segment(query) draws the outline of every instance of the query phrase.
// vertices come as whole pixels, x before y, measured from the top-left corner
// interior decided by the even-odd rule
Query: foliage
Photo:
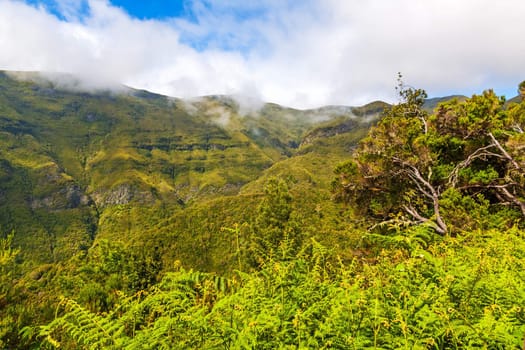
[[[269,180],[264,189],[264,197],[259,205],[257,215],[252,226],[253,234],[253,240],[250,252],[259,264],[270,257],[274,259],[279,259],[279,252],[290,249],[294,253],[302,246],[302,237],[300,232],[298,219],[294,210],[292,202],[292,197],[289,191],[287,183],[281,179],[274,178]]]
[[[298,171],[291,194],[300,201],[294,208],[302,217],[322,207],[323,218],[317,215],[306,225],[308,232],[315,232],[327,242],[334,242],[343,248],[352,244],[346,242],[345,219],[337,217],[338,205],[331,203],[326,183],[331,174],[320,171],[343,159],[349,147],[367,131],[368,123],[357,123],[355,133],[351,130],[336,137],[319,137],[306,147],[300,147],[303,135],[317,126],[319,121],[348,117],[350,110],[322,111],[301,111],[270,104],[247,111],[227,97],[205,97],[195,101],[185,101],[124,88],[118,93],[103,91],[90,92],[68,91],[34,74],[0,72],[0,226],[8,232],[14,230],[13,246],[21,250],[16,259],[15,298],[9,299],[4,322],[9,325],[9,348],[23,348],[25,343],[17,334],[22,326],[45,322],[53,317],[53,309],[59,295],[72,298],[91,311],[101,311],[113,306],[117,288],[127,294],[154,283],[161,274],[150,263],[154,255],[162,262],[162,271],[169,270],[177,259],[201,271],[215,271],[227,275],[239,265],[234,235],[220,229],[238,222],[253,222],[268,177]],[[121,264],[122,271],[111,271],[101,267],[106,263],[94,256],[105,242],[111,242],[109,251],[121,252],[121,257],[130,261]],[[243,226],[241,244],[248,241],[248,230]],[[312,189],[313,195],[302,195]]]
[[[27,271],[43,263],[60,263],[91,247],[95,237],[111,240],[133,241],[147,245],[152,235],[162,237],[165,250],[161,253],[168,259],[176,255],[200,268],[225,269],[223,261],[215,261],[216,251],[226,246],[210,235],[222,227],[249,220],[236,212],[255,210],[266,179],[255,181],[268,170],[298,152],[303,135],[309,130],[316,129],[318,122],[347,117],[352,110],[316,111],[301,111],[270,104],[263,105],[256,109],[245,110],[229,97],[215,96],[186,101],[129,89],[116,93],[105,91],[86,93],[65,90],[35,73],[18,73],[0,72],[0,224],[8,230],[16,229],[15,244],[23,248],[19,257],[27,262]],[[335,162],[343,159],[343,150],[362,136],[368,128],[368,122],[355,122],[356,134],[344,139],[352,130],[317,152],[318,144],[314,142],[301,150],[301,158],[279,166],[280,172],[287,172],[293,165],[313,175],[311,183],[324,175],[318,169],[333,166],[322,156],[328,149]],[[245,184],[250,184],[249,198],[235,196]],[[209,222],[202,225],[191,218],[195,215]],[[254,207],[244,209],[237,203],[245,201]],[[205,253],[194,255],[195,246]],[[363,108],[362,114],[368,117],[368,109]],[[221,215],[223,207],[228,211]]]
[[[375,258],[375,264],[365,264],[356,259],[350,265],[329,263],[330,252],[314,241],[300,254],[284,261],[267,260],[259,272],[249,274],[241,273],[229,280],[183,269],[167,274],[160,284],[131,298],[120,298],[119,304],[107,314],[92,313],[70,300],[64,300],[65,314],[40,329],[40,336],[56,346],[64,344],[94,348],[101,344],[109,348],[157,348],[161,349],[192,348],[262,349],[285,348],[393,349],[519,348],[525,328],[525,315],[521,307],[525,301],[524,269],[525,247],[523,231],[514,228],[502,233],[497,231],[477,232],[455,238],[448,238],[427,244],[423,239],[384,250]],[[425,233],[413,233],[424,238]]]
[[[390,108],[348,159],[385,103],[377,102],[359,108],[329,107],[303,112],[269,104],[256,111],[246,111],[233,100],[219,95],[186,102],[132,90],[117,95],[106,92],[88,94],[63,91],[47,81],[15,81],[0,72],[0,224],[17,235],[5,235],[0,242],[0,348],[149,348],[275,348],[406,349],[520,348],[525,330],[523,214],[525,103],[507,103],[490,91],[468,99],[444,102],[432,113],[425,92],[399,84],[400,103]],[[330,183],[334,164],[346,160],[336,168],[337,180],[332,183],[333,192],[345,205],[331,201]]]
[[[337,179],[333,185],[336,197],[362,208],[362,214],[371,216],[379,221],[394,220],[428,225],[441,234],[456,233],[462,230],[496,227],[509,227],[516,219],[525,217],[525,161],[523,149],[524,104],[514,105],[504,109],[504,99],[498,97],[490,90],[460,102],[456,99],[439,105],[434,114],[430,115],[422,108],[426,95],[424,91],[405,87],[401,81],[398,90],[403,101],[386,112],[381,120],[361,142],[352,159],[336,168]]]
[[[112,308],[118,301],[117,294],[131,295],[139,291],[144,290],[155,284],[160,279],[163,263],[158,249],[144,250],[140,247],[130,247],[126,248],[120,243],[100,240],[83,256],[78,256],[72,270],[63,272],[58,276],[61,292],[65,295],[75,295],[78,302],[94,312],[105,312]]]
[[[0,348],[4,348],[8,345],[5,341],[9,338],[11,332],[13,332],[12,325],[14,321],[13,317],[8,311],[10,304],[15,300],[15,287],[13,282],[15,266],[15,259],[20,250],[12,248],[12,242],[14,235],[13,231],[5,237],[0,237],[0,309],[2,316],[0,319]]]

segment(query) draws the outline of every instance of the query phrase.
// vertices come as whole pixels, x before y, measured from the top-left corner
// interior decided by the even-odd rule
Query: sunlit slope
[[[348,123],[349,118],[340,117],[320,124],[308,131],[305,135],[317,135],[309,137],[309,142],[303,144],[295,150],[293,155],[274,163],[267,169],[261,172],[257,179],[245,184],[236,195],[210,197],[191,202],[183,208],[167,208],[159,209],[128,206],[106,210],[99,233],[99,239],[118,239],[118,232],[125,232],[130,239],[128,243],[145,251],[160,249],[167,265],[177,260],[183,261],[185,265],[209,271],[224,272],[236,266],[239,246],[243,247],[250,240],[251,228],[258,213],[259,206],[264,197],[264,187],[271,178],[280,178],[287,182],[292,197],[293,215],[300,225],[305,237],[311,237],[326,244],[337,251],[351,253],[355,240],[348,239],[353,227],[347,215],[341,215],[341,211],[346,209],[332,200],[331,184],[334,179],[333,168],[341,162],[347,160],[356,144],[366,134],[371,121],[358,123],[353,130],[334,134],[332,128],[341,130],[341,126]],[[231,229],[236,227],[240,229],[236,232]]]
[[[117,91],[76,92],[66,90],[44,79],[36,73],[23,73],[24,80],[12,78],[22,74],[0,73],[0,223],[4,231],[16,230],[15,241],[22,246],[38,261],[60,260],[76,251],[88,248],[96,236],[102,233],[124,240],[132,229],[118,230],[127,219],[112,215],[122,206],[140,211],[145,208],[172,208],[161,216],[157,209],[147,222],[138,225],[137,230],[146,231],[156,216],[165,217],[196,203],[200,205],[224,196],[235,196],[245,186],[253,181],[252,189],[260,187],[267,175],[281,167],[283,173],[319,172],[315,161],[307,160],[313,139],[322,140],[336,135],[316,131],[319,125],[346,123],[357,118],[358,110],[347,107],[327,107],[323,109],[302,111],[271,104],[247,105],[225,96],[212,96],[186,101],[127,88]],[[328,175],[332,165],[327,163],[333,152],[329,146],[315,150],[323,160],[322,169]],[[277,164],[289,158],[289,163]],[[309,134],[307,145],[304,141]]]

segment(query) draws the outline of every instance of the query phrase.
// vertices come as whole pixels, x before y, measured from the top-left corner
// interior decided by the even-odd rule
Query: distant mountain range
[[[0,72],[0,226],[4,232],[16,230],[15,243],[23,248],[22,257],[35,264],[60,261],[88,248],[98,239],[117,239],[129,244],[162,245],[165,256],[181,256],[195,265],[218,269],[228,261],[201,261],[203,254],[197,244],[207,235],[209,243],[206,249],[218,249],[225,244],[209,232],[243,220],[242,212],[255,210],[265,181],[272,176],[288,177],[298,198],[306,203],[301,210],[308,211],[308,197],[324,198],[326,210],[337,210],[330,201],[330,185],[333,176],[332,169],[340,162],[348,158],[353,147],[389,104],[378,101],[360,107],[330,106],[308,110],[299,110],[268,103],[256,105],[227,96],[207,96],[196,99],[184,100],[123,87],[115,91],[84,92],[70,76],[65,85],[36,73]],[[440,102],[462,96],[428,99],[425,106],[431,110]],[[196,217],[204,217],[208,224],[196,223]]]
[[[66,90],[66,86],[47,80],[37,73],[19,73],[1,72],[0,77],[0,224],[3,230],[16,230],[16,241],[32,259],[41,262],[62,260],[80,250],[89,248],[95,238],[106,235],[127,241],[131,231],[145,231],[144,223],[126,223],[119,210],[126,207],[128,211],[172,207],[174,211],[226,196],[236,196],[280,162],[320,150],[315,144],[316,138],[334,138],[337,134],[362,135],[387,104],[375,103],[361,107],[328,107],[303,111],[266,103],[255,107],[244,105],[227,96],[209,96],[187,101],[123,87],[119,92],[101,91],[90,93],[74,90]],[[332,146],[334,155],[347,145]],[[328,160],[330,151],[325,149],[323,157]],[[282,173],[295,173],[293,168]]]

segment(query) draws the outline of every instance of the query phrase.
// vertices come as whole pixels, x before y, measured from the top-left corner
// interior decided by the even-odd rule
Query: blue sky
[[[141,19],[164,19],[172,17],[187,17],[191,14],[184,1],[176,0],[171,1],[161,0],[135,1],[131,0],[112,0],[111,3],[116,6],[122,7],[132,16]]]
[[[187,1],[173,0],[174,1],[164,0],[152,0],[144,1],[122,0],[113,0],[109,2],[115,6],[123,8],[130,16],[141,19],[164,19],[172,17],[184,17],[191,16],[191,11],[188,12]],[[64,5],[64,2],[53,0],[30,0],[26,3],[36,6],[42,5],[59,18],[64,19],[62,12]],[[68,4],[73,5],[80,9],[80,15],[83,16],[87,15],[89,11],[89,6],[87,1],[80,1],[76,2],[70,1],[65,3]]]
[[[515,94],[517,84],[525,79],[525,20],[525,1],[519,0],[268,0],[185,0],[181,1],[81,0],[0,0],[0,69],[72,73],[81,78],[86,88],[127,85],[173,96],[186,97],[214,94],[234,94],[300,108],[309,108],[328,104],[357,105],[380,99],[392,102],[396,100],[395,88],[397,73],[401,72],[409,85],[426,89],[430,96],[479,93],[489,87],[512,98]]]

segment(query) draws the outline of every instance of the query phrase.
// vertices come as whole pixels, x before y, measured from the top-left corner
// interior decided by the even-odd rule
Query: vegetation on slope
[[[127,90],[119,93],[105,92],[84,93],[67,91],[35,74],[26,74],[24,82],[11,78],[12,73],[0,73],[0,80],[0,209],[0,223],[6,231],[16,230],[15,244],[24,247],[19,258],[36,264],[61,261],[91,246],[95,237],[110,239],[133,240],[153,226],[157,227],[174,214],[185,222],[192,211],[205,211],[207,201],[212,208],[220,196],[237,194],[242,186],[258,178],[261,172],[295,153],[305,131],[315,126],[315,112],[293,110],[270,104],[265,105],[259,110],[245,111],[233,100],[226,97],[207,97],[192,101],[183,101],[141,91]],[[180,210],[194,205],[198,207],[182,214]],[[367,127],[367,123],[356,126],[363,129]],[[181,230],[176,226],[172,232]]]
[[[432,233],[421,228],[404,233],[404,241],[393,239],[381,250],[371,264],[355,259],[349,264],[342,264],[333,259],[333,253],[314,241],[305,245],[298,255],[289,255],[286,241],[281,242],[279,258],[265,260],[259,271],[249,274],[240,272],[228,279],[181,268],[167,274],[155,287],[129,297],[120,296],[118,304],[107,313],[95,313],[71,299],[61,299],[58,310],[62,315],[38,330],[39,338],[50,345],[73,348],[158,349],[272,349],[276,348],[351,349],[417,349],[520,348],[525,327],[525,314],[522,306],[525,301],[523,264],[525,257],[524,231],[513,229],[506,232],[490,231],[477,231],[460,238],[447,237],[432,242]]]
[[[521,348],[525,330],[523,274],[524,252],[524,151],[525,103],[507,103],[490,91],[469,99],[444,102],[432,113],[424,108],[425,91],[398,86],[402,101],[386,110],[377,124],[367,131],[381,103],[374,103],[347,116],[348,108],[330,107],[315,111],[297,111],[268,104],[257,114],[220,95],[187,102],[141,92],[118,96],[70,94],[50,87],[45,99],[34,92],[43,90],[41,83],[1,80],[4,87],[0,94],[16,99],[2,102],[2,155],[0,204],[9,209],[6,234],[16,225],[15,235],[5,235],[0,244],[0,270],[1,346],[21,348],[263,348],[418,349]],[[51,260],[41,256],[29,257],[31,238],[39,224],[55,235],[55,252],[61,251],[57,242],[73,245]],[[80,99],[79,110],[92,109],[104,116],[92,137],[84,139],[87,128],[78,120],[87,114],[66,113],[55,120],[46,117],[59,110],[66,99]],[[80,138],[63,138],[68,117]]]
[[[378,124],[360,144],[352,159],[336,168],[340,180],[334,183],[338,197],[360,207],[362,215],[376,219],[378,223],[394,222],[408,224],[426,224],[442,235],[455,234],[464,230],[500,228],[508,227],[525,218],[525,153],[522,148],[525,143],[523,103],[504,108],[504,99],[498,97],[490,90],[462,102],[454,100],[440,105],[432,116],[422,108],[426,95],[423,90],[405,89],[401,84],[400,93],[405,100],[388,111]]]

